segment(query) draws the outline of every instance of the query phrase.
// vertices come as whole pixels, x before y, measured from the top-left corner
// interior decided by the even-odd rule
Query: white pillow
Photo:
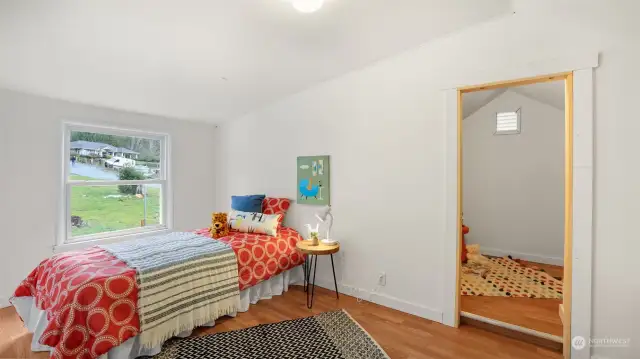
[[[254,212],[247,212],[232,210],[229,214],[229,227],[234,230],[245,233],[251,233],[264,234],[272,236],[276,236],[282,214],[274,214],[272,215]]]

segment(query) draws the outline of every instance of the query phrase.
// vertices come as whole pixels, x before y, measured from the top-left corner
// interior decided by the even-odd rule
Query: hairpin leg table
[[[315,246],[311,245],[312,241],[308,240],[297,242],[297,247],[299,251],[306,255],[306,259],[304,265],[304,290],[307,296],[307,308],[312,309],[315,286],[315,281],[318,258],[318,255],[330,255],[336,295],[339,300],[339,292],[338,292],[333,255],[339,251],[340,247],[339,243],[332,245],[323,244],[322,242]],[[313,268],[313,279],[311,279],[312,266]]]

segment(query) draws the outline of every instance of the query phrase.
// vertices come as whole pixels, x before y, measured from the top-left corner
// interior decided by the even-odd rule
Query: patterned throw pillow
[[[282,216],[282,214],[278,214],[270,215],[261,213],[253,212],[231,211],[229,214],[229,225],[231,229],[245,233],[251,233],[264,234],[272,236],[276,236],[277,235]]]
[[[282,214],[280,221],[280,226],[284,220],[285,215],[291,204],[291,200],[284,198],[265,197],[262,203],[262,213],[267,214]]]

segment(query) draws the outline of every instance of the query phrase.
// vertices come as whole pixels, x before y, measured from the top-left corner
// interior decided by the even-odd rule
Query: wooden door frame
[[[594,61],[581,62],[587,66],[574,67],[565,64],[556,71],[549,71],[554,66],[547,66],[537,74],[529,68],[515,73],[522,76],[514,76],[509,79],[483,82],[479,85],[461,86],[445,90],[446,170],[447,175],[445,194],[447,207],[445,240],[445,274],[443,323],[455,327],[459,326],[460,314],[459,306],[460,296],[459,288],[461,241],[462,174],[462,95],[469,92],[565,79],[565,269],[565,297],[564,304],[565,316],[563,332],[563,340],[566,357],[579,358],[591,358],[589,345],[579,350],[571,347],[571,338],[584,337],[588,343],[591,333],[591,305],[593,181],[593,68],[597,67],[597,55]],[[541,73],[550,73],[553,75],[538,75]]]

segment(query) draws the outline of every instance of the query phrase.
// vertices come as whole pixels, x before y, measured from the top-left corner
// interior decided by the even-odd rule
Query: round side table
[[[316,257],[319,255],[330,255],[336,295],[339,300],[339,294],[337,286],[333,256],[333,254],[338,252],[340,249],[340,244],[328,245],[321,242],[317,246],[312,246],[310,240],[297,242],[297,249],[301,252],[306,255],[306,259],[304,263],[304,290],[307,294],[307,308],[312,309],[315,286],[315,281],[318,258]],[[313,265],[313,280],[311,280],[311,271]],[[312,284],[310,288],[308,287]]]

